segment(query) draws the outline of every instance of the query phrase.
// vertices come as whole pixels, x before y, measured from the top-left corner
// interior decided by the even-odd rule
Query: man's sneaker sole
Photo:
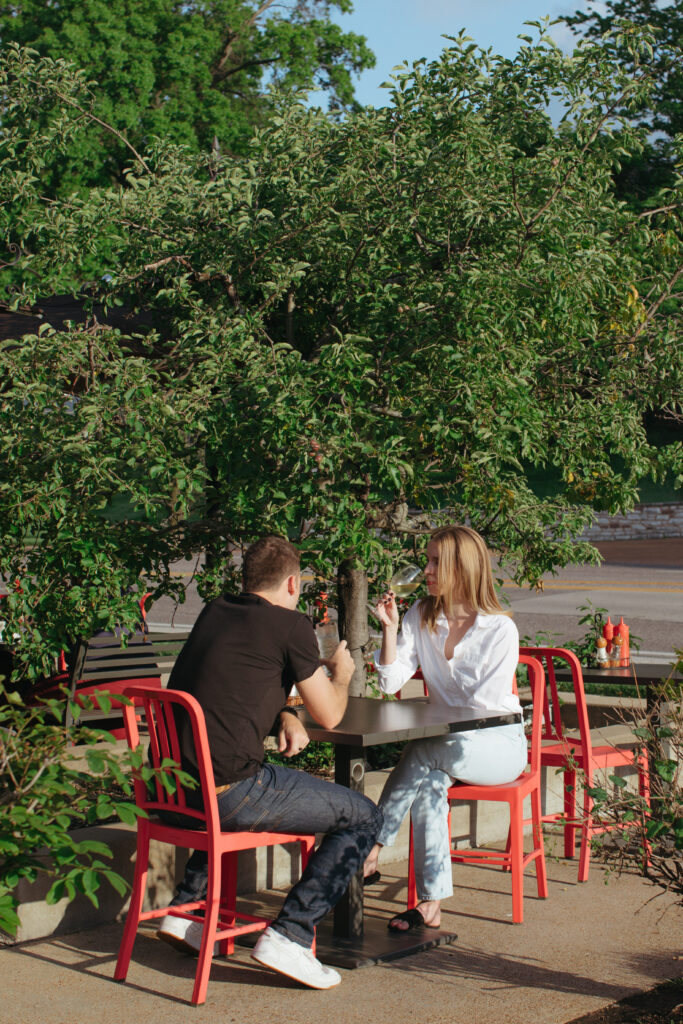
[[[341,976],[334,970],[324,965],[313,955],[311,950],[307,950],[268,927],[262,934],[251,954],[252,958],[261,965],[312,989],[327,990],[341,983]]]

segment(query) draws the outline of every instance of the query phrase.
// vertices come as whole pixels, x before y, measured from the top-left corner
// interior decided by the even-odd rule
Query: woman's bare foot
[[[364,878],[366,878],[373,874],[377,869],[379,853],[382,847],[382,844],[375,844],[365,860],[363,871]]]
[[[440,901],[425,901],[418,904],[416,908],[424,920],[426,926],[436,928],[440,926],[441,919],[440,914]],[[393,918],[390,922],[391,927],[400,931],[407,930],[411,927],[409,923],[398,918]]]

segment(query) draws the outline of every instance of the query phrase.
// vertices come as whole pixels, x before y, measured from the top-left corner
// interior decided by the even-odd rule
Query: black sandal
[[[416,907],[401,913],[394,915],[387,925],[388,930],[399,933],[405,933],[423,926],[435,928],[439,926],[431,925],[427,925],[420,911]],[[408,923],[408,929],[399,928],[393,923],[397,921]]]

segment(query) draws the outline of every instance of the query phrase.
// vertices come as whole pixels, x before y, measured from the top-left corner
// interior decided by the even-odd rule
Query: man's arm
[[[295,683],[297,690],[304,702],[305,707],[318,724],[325,728],[334,728],[341,720],[346,709],[348,697],[348,689],[355,666],[345,641],[341,641],[331,659],[322,662],[330,671],[329,677],[321,666],[309,679]]]

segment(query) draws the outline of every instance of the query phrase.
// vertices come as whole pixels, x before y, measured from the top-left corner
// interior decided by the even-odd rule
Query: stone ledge
[[[605,512],[596,512],[595,521],[583,533],[581,539],[591,541],[627,540],[644,538],[657,539],[683,537],[683,502],[660,502],[636,505],[633,510],[625,514],[611,515]]]

